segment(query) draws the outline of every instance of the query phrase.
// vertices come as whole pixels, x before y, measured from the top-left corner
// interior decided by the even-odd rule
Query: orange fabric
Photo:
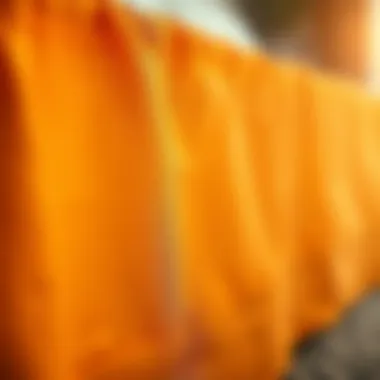
[[[3,299],[3,355],[10,379],[18,370],[28,380],[170,379],[187,373],[186,360],[194,338],[192,320],[198,325],[202,337],[199,358],[191,364],[195,379],[277,379],[289,363],[291,348],[303,335],[330,324],[348,304],[378,281],[376,242],[379,222],[378,108],[374,100],[350,86],[291,65],[274,63],[261,56],[240,51],[164,20],[146,18],[105,2],[83,2],[64,10],[51,4],[27,2],[4,8],[0,38],[1,118],[2,237]]]

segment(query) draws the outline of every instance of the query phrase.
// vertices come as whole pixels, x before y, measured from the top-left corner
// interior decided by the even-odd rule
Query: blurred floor
[[[328,330],[321,333],[303,342],[296,351],[293,366],[287,380],[380,380],[380,290],[365,297],[343,316],[341,321]]]

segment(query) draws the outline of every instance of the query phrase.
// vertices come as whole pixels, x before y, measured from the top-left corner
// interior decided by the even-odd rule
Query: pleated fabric
[[[19,1],[11,1],[1,9],[0,45],[1,215],[1,259],[3,294],[1,369],[3,378],[33,380],[194,379],[276,380],[287,369],[292,348],[299,339],[334,322],[345,308],[379,281],[377,240],[379,220],[379,108],[376,100],[348,83],[321,76],[306,68],[274,61],[205,36],[168,19],[139,14],[116,3],[97,0],[75,1]]]

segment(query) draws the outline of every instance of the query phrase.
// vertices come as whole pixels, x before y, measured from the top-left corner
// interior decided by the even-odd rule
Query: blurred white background
[[[144,10],[162,12],[183,20],[194,26],[198,27],[205,31],[229,40],[241,45],[248,45],[255,46],[257,43],[257,38],[253,30],[244,23],[237,10],[232,0],[123,0],[124,2],[132,4],[139,8]]]

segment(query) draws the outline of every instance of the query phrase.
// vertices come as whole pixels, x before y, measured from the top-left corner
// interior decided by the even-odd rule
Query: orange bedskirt
[[[5,378],[32,380],[165,380],[188,375],[201,380],[275,380],[288,366],[292,347],[300,338],[333,322],[344,308],[377,284],[380,274],[377,263],[380,207],[380,115],[377,101],[353,86],[288,63],[273,62],[264,56],[235,48],[164,19],[139,15],[130,9],[105,1],[19,1],[10,1],[1,10],[0,38],[1,222],[2,336],[2,364],[9,369]]]

